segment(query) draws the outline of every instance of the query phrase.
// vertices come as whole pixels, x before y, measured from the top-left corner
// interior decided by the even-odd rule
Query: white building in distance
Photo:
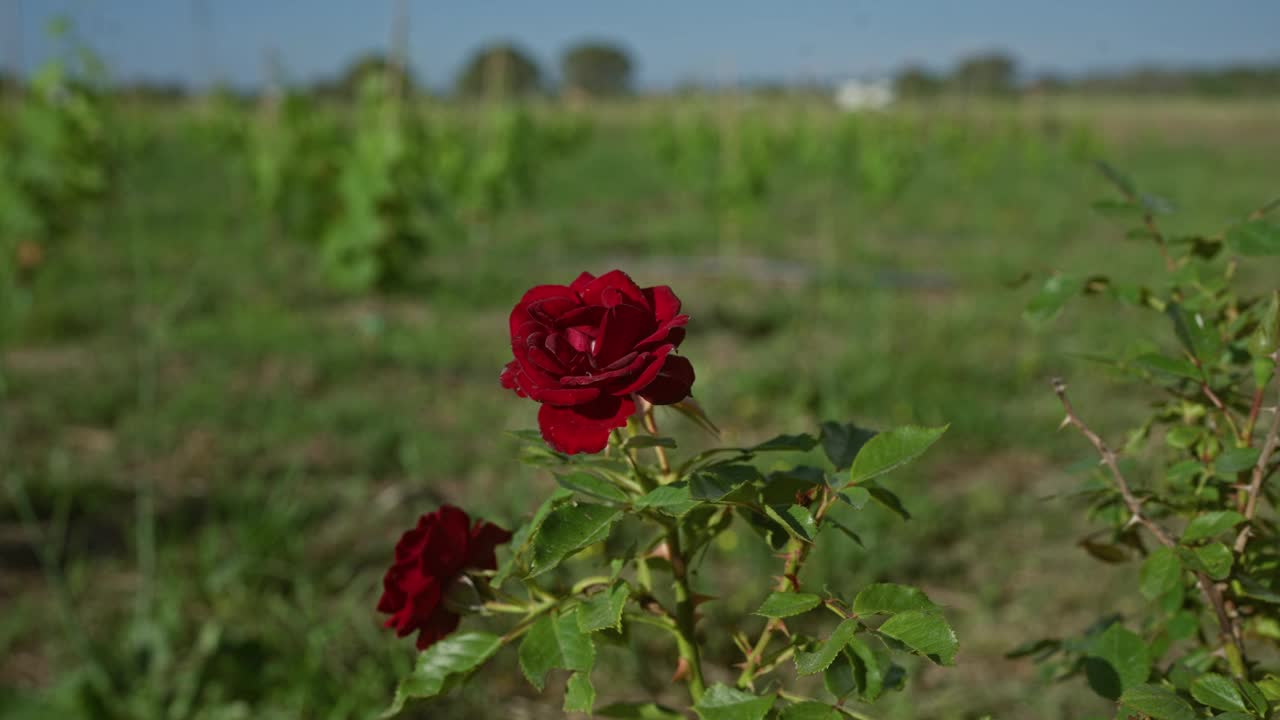
[[[893,89],[890,80],[880,80],[870,81],[851,79],[841,83],[837,88],[834,97],[837,106],[844,110],[852,112],[867,110],[879,110],[888,107],[894,100]]]

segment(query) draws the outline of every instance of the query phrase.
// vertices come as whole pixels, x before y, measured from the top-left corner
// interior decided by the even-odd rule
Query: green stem
[[[680,657],[687,663],[688,669],[686,681],[692,700],[695,704],[700,701],[705,690],[700,657],[695,634],[695,603],[687,580],[687,560],[682,553],[678,528],[672,528],[667,535],[667,541],[673,573],[676,602],[677,647]]]
[[[764,656],[772,637],[773,632],[782,624],[780,620],[770,620],[765,626],[750,654],[745,660],[743,669],[737,680],[738,688],[752,688],[754,678],[766,671],[762,666]],[[774,590],[781,592],[799,590],[791,587],[791,579],[797,577],[813,545],[792,539],[783,572]],[[820,525],[826,514],[835,500],[835,494],[824,489],[822,498],[817,511],[814,515],[815,523]]]

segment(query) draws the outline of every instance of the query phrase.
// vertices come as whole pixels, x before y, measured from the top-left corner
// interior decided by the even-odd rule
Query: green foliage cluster
[[[1102,526],[1082,541],[1083,547],[1104,563],[1135,563],[1136,590],[1147,601],[1145,611],[1133,618],[1106,617],[1080,637],[1039,640],[1017,653],[1034,655],[1060,677],[1083,673],[1094,692],[1118,702],[1120,719],[1138,714],[1157,720],[1181,720],[1202,717],[1266,720],[1280,697],[1280,538],[1274,510],[1280,500],[1280,490],[1270,481],[1280,466],[1280,395],[1274,378],[1280,355],[1280,291],[1249,293],[1237,279],[1242,264],[1280,255],[1280,227],[1267,214],[1275,202],[1217,233],[1167,236],[1158,219],[1173,208],[1167,200],[1144,191],[1107,164],[1101,169],[1119,191],[1120,199],[1100,201],[1096,207],[1127,221],[1127,237],[1158,249],[1164,271],[1133,281],[1108,275],[1058,275],[1048,280],[1026,311],[1032,321],[1049,322],[1073,296],[1091,293],[1152,314],[1166,330],[1162,342],[1141,341],[1116,357],[1097,357],[1098,362],[1147,387],[1153,400],[1151,412],[1115,451],[1088,425],[1087,410],[1073,407],[1064,382],[1055,380],[1055,390],[1067,414],[1065,422],[1088,440],[1102,462],[1083,479],[1077,494],[1087,502],[1090,519]]]
[[[655,120],[651,132],[656,153],[671,170],[675,182],[696,192],[715,212],[740,217],[764,206],[776,186],[778,176],[785,170],[799,171],[883,205],[898,198],[926,166],[950,169],[966,182],[990,182],[1011,157],[1028,173],[1048,172],[1064,163],[1079,163],[1096,155],[1101,142],[1086,126],[1051,123],[1029,128],[1014,122],[996,133],[959,122],[932,122],[915,117],[872,114],[850,114],[817,122],[798,114],[775,123],[751,114],[721,122],[706,114],[683,117],[673,114]]]
[[[0,117],[0,238],[7,248],[6,261],[12,258],[13,246],[18,240],[47,244],[82,226],[86,215],[107,193],[111,154],[108,112],[103,90],[104,70],[96,54],[77,41],[66,23],[55,23],[49,32],[53,39],[65,45],[60,55],[46,63],[32,78],[23,97]]]
[[[83,228],[90,213],[97,209],[108,192],[113,153],[110,132],[110,121],[104,89],[105,71],[98,57],[76,38],[69,23],[58,21],[50,25],[50,38],[61,46],[60,53],[36,72],[21,97],[14,99],[0,118],[0,338],[7,334],[21,307],[26,304],[24,286],[52,248],[67,236]]]
[[[355,291],[398,284],[427,249],[439,203],[432,188],[429,159],[422,154],[429,147],[424,137],[425,129],[406,111],[399,95],[391,85],[388,76],[374,74],[364,80],[351,137],[338,149],[334,160],[339,173],[336,185],[337,214],[322,232],[321,255],[325,273],[338,288]]]
[[[872,503],[902,514],[902,502],[881,481],[888,474],[913,461],[940,438],[947,428],[902,427],[877,434],[849,424],[824,423],[819,434],[784,435],[749,447],[714,447],[675,463],[668,453],[677,441],[660,435],[650,407],[643,422],[633,419],[626,433],[616,432],[605,455],[567,456],[546,448],[538,432],[525,433],[524,461],[552,472],[560,486],[515,535],[509,557],[494,571],[473,576],[473,613],[514,616],[514,627],[503,635],[469,631],[441,640],[422,653],[401,683],[387,715],[398,715],[415,701],[432,699],[458,686],[506,646],[516,646],[520,668],[531,686],[543,692],[549,671],[567,670],[563,709],[609,717],[683,718],[685,714],[642,697],[597,708],[592,677],[598,654],[612,648],[628,649],[638,635],[664,637],[674,652],[669,666],[687,687],[690,707],[699,718],[744,720],[863,717],[856,708],[906,684],[906,669],[894,660],[898,653],[913,653],[940,665],[954,665],[959,642],[941,608],[917,588],[893,583],[875,583],[855,592],[812,585],[800,575],[814,546],[862,542],[855,527]],[[705,634],[698,630],[698,607],[718,599],[699,593],[698,576],[711,544],[735,523],[752,529],[766,546],[785,558],[778,578],[754,614],[765,620],[754,641],[739,625],[732,638],[743,658],[735,684],[709,683],[704,665]],[[787,687],[791,670],[799,677],[820,676],[825,695]],[[761,456],[801,456],[800,464],[774,463],[768,472],[757,465]],[[697,422],[707,422],[695,405],[673,406]],[[716,588],[718,594],[762,591],[748,583],[742,588]],[[818,622],[817,610],[829,611],[837,624]],[[825,460],[809,465],[819,445]]]
[[[482,222],[535,195],[539,174],[583,144],[590,134],[590,126],[578,117],[540,121],[524,106],[497,107],[478,128],[464,119],[427,115],[405,99],[384,74],[367,75],[350,119],[307,95],[289,93],[271,116],[250,124],[248,150],[256,194],[283,234],[316,243],[323,271],[336,288],[356,292],[402,285],[411,277],[434,242],[445,246],[463,234],[468,223]]]
[[[248,123],[245,147],[249,157],[248,168],[257,202],[276,224],[279,231],[289,236],[313,240],[321,236],[331,218],[336,199],[336,179],[338,172],[334,156],[345,140],[337,117],[309,95],[291,92],[265,106],[262,117]]]

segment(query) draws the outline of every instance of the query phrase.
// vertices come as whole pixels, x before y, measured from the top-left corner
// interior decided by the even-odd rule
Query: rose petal
[[[667,405],[677,403],[691,395],[691,387],[695,380],[694,368],[688,359],[681,356],[671,355],[666,358],[661,370],[653,381],[639,392],[639,395],[655,405]]]
[[[609,293],[610,298],[626,298],[638,305],[649,309],[648,301],[641,290],[627,274],[619,270],[613,270],[589,282],[581,291],[581,296],[584,303],[588,305],[610,305],[605,300],[606,290],[615,290],[617,293]]]
[[[647,353],[641,356],[647,358],[649,362],[639,376],[623,387],[613,391],[613,395],[628,395],[648,386],[656,379],[663,367],[668,354],[674,349],[672,345],[664,345],[652,354]]]
[[[469,535],[470,519],[465,512],[455,506],[445,505],[432,514],[436,517],[434,524],[431,528],[432,533],[423,549],[421,562],[424,574],[440,579],[450,578],[460,572],[463,568]]]
[[[527,291],[511,312],[509,319],[509,325],[512,336],[516,335],[519,327],[524,323],[533,319],[528,311],[528,305],[538,301],[558,297],[565,298],[577,302],[578,294],[566,286],[552,285],[540,285]]]
[[[571,283],[569,287],[576,292],[580,293],[596,278],[593,274],[584,271]]]
[[[625,381],[639,372],[650,360],[649,354],[630,353],[627,357],[632,358],[628,365],[611,370],[599,371],[585,375],[566,376],[561,379],[561,383],[566,386],[593,386],[597,387],[615,380],[621,380]]]
[[[645,309],[634,305],[623,303],[610,308],[603,318],[592,354],[601,365],[608,364],[634,350],[641,339],[653,332],[654,324],[651,314]]]
[[[519,397],[525,397],[526,395],[521,389],[518,379],[519,369],[519,364],[513,360],[505,366],[500,376],[500,382],[503,388],[513,390]]]
[[[635,410],[634,402],[630,399],[605,395],[590,404],[568,407],[558,407],[544,404],[540,409],[538,419],[543,438],[554,449],[565,454],[592,453],[602,451],[607,444],[610,431],[626,425],[627,419]]]
[[[678,346],[684,338],[683,326],[687,324],[689,317],[685,315],[679,315],[665,322],[649,336],[637,342],[635,347],[642,349],[647,345],[655,343],[668,343]]]
[[[563,336],[573,350],[579,353],[586,353],[590,351],[592,342],[594,336],[577,327],[573,327],[566,330]]]
[[[666,322],[679,314],[681,307],[681,302],[668,285],[645,288],[643,291],[656,319],[660,323]]]
[[[601,318],[608,308],[598,305],[584,305],[575,308],[559,316],[556,320],[556,326],[562,328],[577,327],[584,331],[593,331],[600,324]]]
[[[419,650],[424,650],[456,630],[460,622],[460,616],[440,606],[421,629],[417,641],[416,645]]]
[[[535,321],[550,326],[555,325],[560,317],[580,307],[582,302],[576,297],[552,297],[535,301],[526,307],[526,313]]]
[[[498,545],[507,543],[512,539],[512,533],[494,524],[481,521],[477,521],[472,530],[466,558],[466,567],[475,569],[490,570],[496,569],[497,565],[495,549]]]
[[[547,350],[546,345],[550,345],[555,336],[553,336],[543,341],[547,344],[543,346],[529,346],[527,357],[540,369],[553,376],[562,376],[567,372],[567,368],[563,365],[557,357]]]
[[[589,403],[601,395],[601,389],[594,387],[574,387],[572,388],[530,388],[529,394],[530,398],[538,402],[559,406],[577,406]]]
[[[440,585],[430,578],[426,578],[426,582],[413,593],[407,595],[406,600],[383,625],[394,628],[398,637],[403,637],[410,634],[432,615],[440,604],[441,596]]]
[[[513,339],[512,350],[523,376],[519,378],[522,382],[521,387],[532,397],[532,390],[536,388],[559,387],[558,374],[549,373],[538,366],[530,356],[530,345],[526,342],[522,343]]]

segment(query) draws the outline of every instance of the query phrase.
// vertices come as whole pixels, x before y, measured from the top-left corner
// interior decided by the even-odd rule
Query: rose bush
[[[636,409],[635,395],[655,405],[675,404],[689,397],[695,376],[689,360],[673,354],[684,338],[688,316],[681,313],[681,302],[667,285],[640,289],[623,271],[614,270],[599,277],[584,272],[569,285],[543,285],[532,288],[518,301],[509,318],[513,359],[501,373],[502,386],[542,404],[538,417],[543,439],[556,450],[569,454],[603,451],[612,430],[623,427]]]
[[[525,293],[510,315],[513,358],[502,374],[502,385],[539,403],[540,433],[521,431],[523,461],[549,471],[561,487],[538,507],[514,536],[483,522],[471,527],[464,513],[449,506],[427,517],[401,539],[379,609],[393,615],[389,624],[402,635],[418,630],[421,652],[399,686],[388,717],[448,692],[509,645],[515,650],[521,673],[537,691],[546,690],[550,673],[564,670],[564,710],[607,717],[683,720],[692,712],[704,720],[831,720],[866,717],[852,707],[903,687],[908,671],[894,660],[905,651],[940,665],[953,665],[959,643],[942,609],[917,588],[881,581],[852,594],[806,581],[804,566],[817,544],[861,543],[855,527],[874,504],[907,518],[902,502],[881,480],[917,457],[941,437],[947,428],[901,427],[878,434],[846,423],[823,422],[818,433],[788,434],[748,446],[708,447],[677,459],[677,440],[660,434],[657,406],[667,405],[715,435],[714,424],[688,397],[695,376],[690,361],[673,354],[684,338],[688,318],[668,286],[641,288],[617,269],[600,277],[585,272],[569,285],[541,285]],[[608,689],[613,702],[598,709],[593,677],[602,648],[651,648],[665,640],[661,662],[688,693],[684,711],[666,707],[624,685]],[[752,531],[783,560],[778,568],[731,590],[709,582],[701,567],[719,537],[735,526]],[[737,650],[725,658],[724,643],[708,658],[700,605],[744,593],[757,603],[754,619],[744,617],[727,633]],[[502,634],[483,629],[456,633],[460,614],[515,617]],[[793,666],[796,676],[822,676],[823,683],[799,683],[803,693],[782,687]],[[493,547],[511,538],[511,550],[498,565]]]
[[[384,591],[377,607],[379,612],[391,614],[385,626],[395,628],[398,636],[403,637],[418,631],[417,648],[424,650],[457,629],[461,617],[447,602],[451,591],[464,576],[466,570],[493,570],[497,567],[495,548],[511,539],[511,533],[496,525],[478,520],[473,525],[467,513],[457,507],[446,505],[436,511],[421,516],[416,527],[404,533],[396,546],[394,563],[384,577]]]

